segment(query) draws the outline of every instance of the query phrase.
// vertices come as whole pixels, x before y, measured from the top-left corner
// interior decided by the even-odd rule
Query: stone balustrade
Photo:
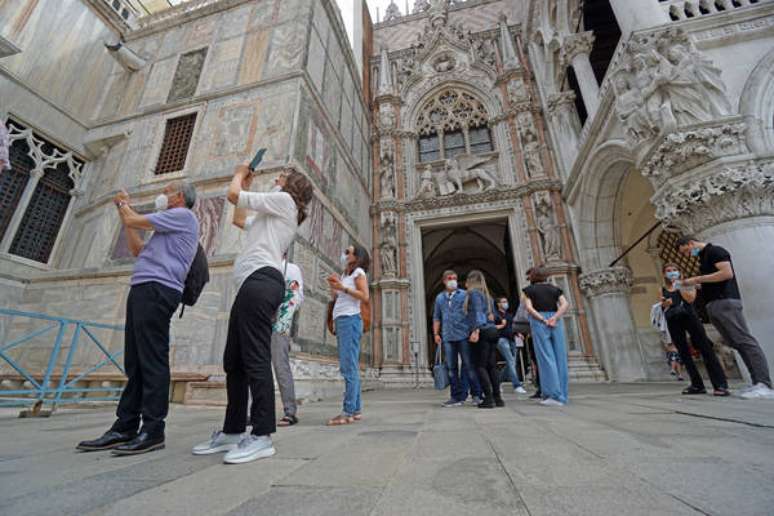
[[[679,21],[728,11],[760,3],[760,0],[658,0],[662,8],[669,16],[672,21]]]

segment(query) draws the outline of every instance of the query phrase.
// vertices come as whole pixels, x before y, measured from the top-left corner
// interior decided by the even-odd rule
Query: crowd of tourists
[[[280,174],[271,192],[251,192],[256,160],[260,162],[261,151],[250,165],[237,166],[226,197],[233,206],[233,224],[244,231],[243,248],[234,262],[233,275],[236,295],[231,308],[223,358],[226,379],[227,403],[222,427],[191,451],[197,455],[224,453],[226,463],[244,463],[275,454],[271,436],[278,426],[293,426],[298,420],[290,355],[292,321],[304,300],[302,270],[286,258],[299,226],[305,221],[314,188],[304,175],[296,171]],[[126,192],[117,193],[114,200],[130,252],[137,257],[126,304],[124,362],[128,380],[120,399],[112,427],[100,437],[77,444],[82,451],[112,450],[115,455],[139,454],[164,448],[170,384],[169,343],[171,318],[180,304],[193,305],[209,277],[207,262],[199,242],[199,223],[192,210],[197,199],[194,186],[180,181],[167,184],[155,201],[156,213],[138,214]],[[449,380],[450,396],[444,407],[460,407],[469,400],[480,409],[505,407],[501,389],[502,379],[509,379],[516,394],[528,395],[523,381],[529,371],[537,390],[532,396],[545,406],[560,407],[568,403],[568,361],[563,319],[570,305],[561,289],[549,281],[549,271],[538,266],[527,271],[527,282],[512,310],[508,297],[493,295],[481,270],[468,271],[463,290],[453,269],[443,273],[444,290],[435,299],[432,328],[438,359]],[[738,351],[752,378],[752,387],[741,393],[744,398],[774,397],[767,364],[760,346],[747,328],[730,255],[724,248],[689,237],[678,242],[680,252],[699,258],[701,275],[684,279],[674,263],[664,266],[665,284],[659,304],[654,309],[654,322],[670,340],[668,354],[677,375],[682,362],[692,382],[683,394],[703,394],[706,389],[691,356],[686,333],[703,357],[716,397],[730,394],[723,369],[693,307],[697,288],[701,288],[711,322],[729,345]],[[331,295],[327,325],[338,341],[339,366],[345,385],[341,412],[326,422],[331,426],[351,425],[363,419],[359,361],[361,340],[370,323],[369,256],[365,249],[353,244],[342,251],[341,272],[327,277]],[[275,413],[274,373],[277,377],[284,414],[278,423]],[[499,373],[498,362],[504,362],[504,374]],[[142,237],[145,231],[153,232],[147,241]]]

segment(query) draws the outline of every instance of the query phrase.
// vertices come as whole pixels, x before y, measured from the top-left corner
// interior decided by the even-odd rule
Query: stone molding
[[[625,293],[629,292],[633,284],[633,276],[631,270],[627,267],[621,266],[617,266],[584,273],[579,276],[579,285],[584,294],[588,297],[591,298],[606,294]]]
[[[574,108],[574,104],[576,99],[576,94],[572,91],[566,91],[555,94],[549,96],[546,103],[547,111],[552,116],[563,109]]]
[[[733,167],[727,167],[700,180],[693,180],[676,188],[671,188],[668,192],[656,194],[653,199],[656,210],[656,218],[680,229],[687,233],[698,233],[705,229],[723,223],[746,218],[762,216],[774,216],[774,160],[765,163],[753,162]]]
[[[585,31],[587,32],[573,34],[564,39],[561,52],[561,61],[565,66],[569,65],[573,58],[579,55],[589,55],[592,49],[595,37],[592,31]]]
[[[660,183],[662,179],[676,176],[700,165],[720,157],[742,154],[748,152],[745,135],[748,127],[743,123],[722,122],[711,125],[701,126],[671,133],[665,136],[662,142],[655,147],[650,156],[641,168],[642,175],[654,181]]]

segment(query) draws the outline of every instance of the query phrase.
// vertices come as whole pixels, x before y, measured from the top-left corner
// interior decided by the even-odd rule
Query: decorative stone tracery
[[[465,128],[487,125],[488,118],[486,110],[481,102],[467,92],[451,89],[443,89],[426,101],[420,112],[417,122],[417,132],[422,135],[427,135],[442,131],[447,132]]]
[[[579,285],[584,294],[588,297],[591,298],[605,294],[622,293],[629,293],[633,284],[633,276],[631,271],[628,267],[616,266],[586,273],[579,275]]]

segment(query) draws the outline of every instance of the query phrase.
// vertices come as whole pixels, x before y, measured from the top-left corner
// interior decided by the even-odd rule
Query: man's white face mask
[[[449,280],[446,282],[446,286],[448,290],[456,290],[458,286],[458,284],[457,280]]]
[[[167,195],[162,193],[156,197],[154,203],[156,211],[163,211],[167,209],[169,203]]]

